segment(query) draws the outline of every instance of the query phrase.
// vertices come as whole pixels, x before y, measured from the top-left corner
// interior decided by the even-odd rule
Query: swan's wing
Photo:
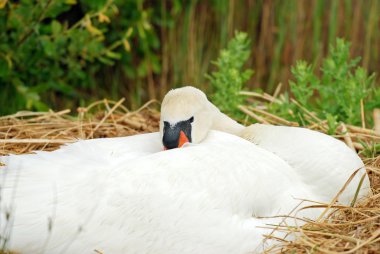
[[[35,227],[30,227],[29,234],[33,233],[47,236],[38,238],[41,242],[36,245],[43,249],[44,242],[49,234],[49,221],[54,219],[56,213],[68,213],[67,208],[70,207],[70,211],[75,214],[79,213],[84,217],[89,217],[97,203],[95,197],[104,191],[103,187],[104,179],[112,168],[119,164],[120,159],[124,162],[162,150],[158,133],[146,134],[120,138],[110,138],[87,140],[81,140],[75,143],[66,145],[55,151],[51,152],[38,151],[34,154],[0,156],[0,161],[6,165],[0,168],[0,214],[0,240],[3,241],[10,235],[12,230],[18,227],[13,220],[13,212],[18,206],[20,210],[29,214]],[[57,208],[59,196],[68,198],[62,210]],[[76,218],[68,214],[69,220]],[[20,224],[22,228],[26,218]],[[25,239],[29,239],[28,235],[24,235]],[[36,252],[41,251],[37,248]]]
[[[349,178],[356,170],[361,169],[341,196],[339,200],[345,204],[349,204],[355,193],[362,176],[366,174],[362,187],[360,196],[367,195],[370,191],[369,179],[364,168],[364,165],[359,156],[342,142],[332,137],[318,132],[303,128],[255,124],[246,128],[243,135],[244,138],[277,155],[286,161],[297,173],[301,177],[302,181],[311,187],[314,192],[322,194],[325,198],[321,201],[329,202],[343,186]]]
[[[132,158],[120,157],[117,166],[111,166],[95,160],[80,161],[67,167],[64,160],[56,160],[56,153],[44,153],[33,155],[36,163],[32,168],[26,159],[20,165],[9,164],[5,170],[8,174],[3,178],[1,207],[2,215],[1,222],[10,221],[11,227],[5,227],[1,224],[1,233],[5,232],[10,237],[8,243],[16,250],[35,252],[44,250],[48,253],[59,253],[66,249],[68,253],[89,253],[96,249],[105,253],[242,253],[262,245],[262,233],[268,233],[267,229],[262,228],[266,223],[275,224],[279,222],[279,218],[263,219],[256,219],[252,216],[264,216],[287,213],[299,202],[295,198],[313,198],[305,186],[297,180],[295,175],[286,163],[274,155],[238,137],[218,132],[212,132],[204,143],[186,148],[154,153],[150,153]],[[10,220],[3,213],[10,211]]]

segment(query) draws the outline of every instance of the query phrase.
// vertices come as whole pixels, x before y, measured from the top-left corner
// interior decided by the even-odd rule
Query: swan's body
[[[238,137],[219,132],[213,132],[199,145],[162,152],[158,133],[138,135],[134,137],[83,141],[65,147],[54,152],[40,152],[35,155],[13,156],[2,158],[7,167],[1,171],[1,229],[2,237],[8,237],[10,249],[24,253],[91,253],[96,250],[106,253],[245,253],[262,250],[262,234],[269,234],[270,230],[261,228],[267,223],[276,224],[280,222],[280,218],[258,219],[254,216],[269,216],[289,213],[299,202],[296,198],[319,199],[319,195],[297,178],[295,172],[279,157]],[[8,210],[11,216],[6,221],[5,214]],[[314,212],[305,215],[315,217]]]

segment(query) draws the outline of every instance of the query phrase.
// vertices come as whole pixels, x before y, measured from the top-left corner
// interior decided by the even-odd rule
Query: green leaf
[[[114,52],[110,51],[106,51],[106,56],[112,59],[116,59],[117,60],[121,59],[121,54],[119,53]]]
[[[57,35],[61,33],[62,29],[62,27],[60,23],[58,21],[54,20],[53,20],[51,24],[51,27],[53,35]]]
[[[41,39],[41,43],[43,47],[45,54],[50,57],[54,57],[56,53],[56,45],[49,39],[51,38],[46,37],[42,37]]]
[[[5,59],[0,57],[0,78],[2,77],[6,77],[8,76],[10,72],[10,68],[8,63]]]
[[[103,63],[107,65],[111,66],[115,63],[113,61],[107,58],[100,56],[97,58],[101,63]]]

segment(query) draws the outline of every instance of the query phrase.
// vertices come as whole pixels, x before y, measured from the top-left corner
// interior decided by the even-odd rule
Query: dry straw
[[[156,101],[151,101],[138,110],[131,112],[122,105],[123,99],[117,102],[106,100],[96,102],[85,108],[78,108],[76,116],[69,116],[70,110],[55,112],[19,112],[13,115],[0,117],[0,155],[28,153],[37,150],[54,150],[64,143],[74,142],[79,139],[124,136],[140,133],[158,131],[159,112],[150,106],[157,106]],[[355,200],[351,206],[339,206],[332,201],[330,204],[324,204],[316,203],[314,207],[326,207],[325,217],[315,221],[310,221],[301,227],[280,226],[275,229],[285,231],[297,237],[292,241],[277,238],[278,244],[267,253],[358,253],[380,253],[380,156],[376,157],[363,157],[370,178],[373,195],[361,200]],[[373,130],[366,128],[343,124],[337,130],[336,137],[342,139],[348,146],[357,151],[362,151],[368,145],[380,142],[380,134]],[[248,116],[253,118],[257,121],[264,123],[293,126],[299,125],[265,111],[265,107],[255,108],[247,106],[238,107]],[[309,128],[323,132],[327,132],[327,123],[319,118],[314,114],[293,101],[297,105],[302,109],[309,118]],[[282,103],[279,99],[268,94],[261,94],[249,92],[242,92],[242,94],[272,103]]]
[[[152,109],[148,106],[158,102],[154,101],[150,101],[138,110],[131,112],[122,105],[124,98],[117,102],[106,100],[96,102],[85,108],[78,108],[76,117],[69,116],[70,110],[65,110],[57,112],[19,112],[13,115],[0,117],[0,155],[28,153],[35,150],[53,150],[65,143],[74,142],[79,139],[125,136],[141,133],[157,131],[158,127],[159,115],[158,111]]]

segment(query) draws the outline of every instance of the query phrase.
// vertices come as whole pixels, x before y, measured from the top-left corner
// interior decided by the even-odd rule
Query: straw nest
[[[159,114],[157,110],[151,109],[152,104],[159,104],[155,101],[151,101],[136,111],[130,111],[122,105],[124,98],[117,102],[111,101],[105,99],[94,103],[85,108],[77,108],[77,116],[70,116],[70,110],[65,110],[57,112],[19,112],[13,115],[0,117],[0,155],[29,153],[36,150],[44,150],[51,151],[59,148],[62,144],[75,142],[79,139],[86,139],[110,137],[125,136],[141,133],[153,132],[158,130]]]
[[[137,111],[130,111],[122,105],[123,99],[117,102],[106,100],[96,102],[85,108],[78,108],[75,116],[70,115],[70,110],[55,112],[19,112],[13,115],[0,117],[0,155],[29,153],[35,150],[53,150],[65,143],[74,142],[79,139],[124,136],[140,133],[158,131],[159,115],[156,102],[149,102]],[[350,207],[338,206],[333,201],[329,204],[315,204],[320,207],[326,207],[325,216],[315,221],[310,221],[302,227],[276,227],[276,230],[283,230],[297,236],[294,241],[278,239],[278,245],[267,252],[270,253],[380,253],[380,156],[370,155],[366,152],[366,157],[362,157],[370,177],[373,195],[361,200],[357,200]],[[350,147],[360,153],[369,147],[380,143],[380,135],[373,130],[360,127],[342,124],[336,133],[336,137],[342,139]],[[239,107],[248,116],[254,118],[257,122],[294,126],[298,125],[269,113],[263,108],[254,108],[246,106]],[[313,113],[309,111],[311,121],[308,128],[324,132],[327,130],[326,123],[316,118]],[[279,103],[278,99],[266,94],[244,93],[242,94],[271,102]]]

